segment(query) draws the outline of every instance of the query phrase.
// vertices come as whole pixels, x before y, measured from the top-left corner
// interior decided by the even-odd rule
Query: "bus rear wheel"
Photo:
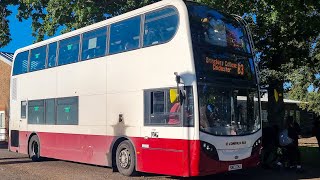
[[[31,161],[37,162],[41,160],[40,151],[40,145],[38,137],[35,135],[33,136],[32,136],[29,142],[28,147],[29,157],[33,160]]]
[[[131,176],[135,174],[135,167],[136,161],[134,149],[130,142],[131,141],[126,140],[124,141],[122,141],[118,146],[116,152],[116,164],[118,171],[122,174],[127,176]]]

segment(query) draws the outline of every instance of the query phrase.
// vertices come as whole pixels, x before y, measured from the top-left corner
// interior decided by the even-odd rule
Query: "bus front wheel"
[[[29,156],[32,160],[32,161],[37,162],[41,160],[40,153],[40,145],[38,137],[35,135],[33,136],[32,136],[29,142],[28,148]]]
[[[118,171],[122,174],[127,176],[131,176],[134,175],[135,171],[135,161],[136,161],[134,149],[130,142],[131,141],[126,140],[124,141],[122,141],[118,146],[116,152],[116,164]]]

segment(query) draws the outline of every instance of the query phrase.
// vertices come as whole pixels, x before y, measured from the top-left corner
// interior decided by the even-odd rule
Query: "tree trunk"
[[[284,129],[285,127],[284,115],[285,115],[284,107],[283,94],[284,89],[283,88],[283,83],[282,81],[274,80],[275,81],[271,81],[268,88],[268,121],[270,126],[277,125],[280,129]]]

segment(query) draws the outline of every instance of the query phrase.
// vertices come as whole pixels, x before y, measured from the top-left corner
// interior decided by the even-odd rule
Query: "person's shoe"
[[[274,166],[275,169],[280,170],[283,168],[283,164],[281,162],[277,162]]]
[[[281,162],[277,162],[276,164],[278,164],[276,165],[282,167],[283,166]]]

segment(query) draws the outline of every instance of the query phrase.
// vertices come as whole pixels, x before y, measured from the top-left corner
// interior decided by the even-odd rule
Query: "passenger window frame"
[[[47,54],[48,50],[48,45],[42,45],[44,46],[35,47],[37,48],[30,49],[29,55],[29,59],[28,62],[29,60],[28,67],[28,72],[33,72],[43,70],[47,68],[46,65],[48,53]],[[31,63],[35,61],[33,60],[32,62],[32,51],[37,50],[42,48],[45,48],[45,57],[43,63],[44,61],[44,65],[42,69],[33,69],[32,71],[31,67]]]
[[[59,43],[57,49],[58,49],[57,60],[56,67],[72,64],[79,62],[79,61],[81,54],[80,52],[81,48],[81,35],[83,34],[79,34],[72,36],[59,40]],[[65,46],[61,46],[61,42],[65,41],[75,38],[77,37],[79,38],[78,43],[78,52],[77,59],[76,59],[73,61],[61,64],[60,65],[61,60],[60,62],[61,48],[63,47],[67,47]]]
[[[159,127],[183,127],[183,116],[184,108],[180,103],[181,102],[172,103],[171,102],[172,106],[168,106],[170,100],[169,93],[170,89],[173,89],[177,87],[174,87],[170,88],[166,88],[152,89],[144,90],[144,126],[148,127],[152,126]],[[154,103],[152,97],[154,92],[163,92],[164,94],[164,111],[163,113],[159,112],[154,113],[153,110],[153,105]],[[179,123],[175,124],[169,124],[170,115],[175,115],[174,113],[170,113],[170,109],[177,103],[178,103],[180,104],[178,115],[179,117]],[[152,123],[152,118],[156,117],[154,116],[160,116],[158,117],[164,116],[168,116],[168,118],[165,123]]]
[[[142,28],[141,24],[143,21],[142,17],[143,18],[142,14],[140,15],[134,16],[126,19],[120,20],[122,21],[115,22],[109,25],[109,29],[108,34],[109,32],[108,47],[108,55],[111,55],[118,54],[130,51],[136,50],[141,48],[142,41],[141,36],[141,28]],[[122,23],[126,21],[132,20],[139,17],[140,21],[139,26],[139,33],[138,37],[139,37],[138,41],[138,46],[136,47],[125,50],[113,51],[111,51],[111,44],[113,39],[112,38],[112,30],[114,26],[120,23]],[[130,39],[128,37],[128,36],[126,36],[126,40]]]
[[[44,125],[46,121],[45,116],[45,103],[44,99],[39,99],[41,100],[32,100],[28,101],[27,112],[27,124],[30,125]],[[31,120],[30,115],[31,113],[29,112],[29,108],[36,107],[36,105],[31,105],[29,104],[36,103],[40,103],[41,101],[42,105],[37,105],[40,106],[43,108],[42,117],[43,121],[38,123],[32,122],[30,122],[30,118]]]
[[[20,119],[27,119],[27,114],[28,102],[26,100],[22,100],[24,101],[21,101],[20,112]],[[23,110],[24,108],[24,112]]]
[[[48,99],[44,99],[44,104],[45,108],[44,111],[45,125],[57,125],[57,113],[56,108],[57,104],[56,102],[56,98],[52,98]],[[51,124],[48,124],[48,120],[47,116],[48,112],[47,109],[48,111],[48,103],[49,101],[53,101],[53,122],[55,123]]]
[[[59,45],[59,41],[53,41],[55,42],[48,43],[47,46],[47,54],[46,65],[46,69],[54,68],[58,66],[58,61],[57,63],[58,59]],[[49,57],[50,49],[50,45],[52,44],[56,44],[55,53],[55,62],[54,60],[55,65],[50,67],[49,68],[49,64],[50,58],[49,60],[50,56]]]
[[[26,51],[19,52],[15,57],[13,64],[13,69],[12,73],[13,75],[11,76],[15,76],[28,73],[29,71],[29,64],[30,54],[30,50],[26,50]],[[21,65],[20,69],[19,67],[19,71],[17,74],[16,69],[16,65],[18,56],[23,54],[26,53],[27,53],[27,65],[25,71],[22,70],[24,70]],[[21,61],[20,65],[24,64]]]
[[[109,32],[109,30],[108,26],[104,26],[97,28],[90,31],[84,32],[81,35],[81,43],[80,56],[80,60],[78,61],[86,61],[91,60],[93,59],[102,57],[107,56],[107,50],[109,47],[108,40],[109,40],[108,36]],[[87,34],[94,33],[94,32],[103,30],[104,28],[105,30],[105,39],[104,46],[105,46],[104,50],[104,54],[102,55],[92,57],[85,59],[83,57],[84,50],[83,45],[84,47],[84,43],[85,39],[86,41],[90,39],[85,38],[86,33]],[[97,40],[97,46],[98,44],[98,38],[103,36],[96,36]],[[97,48],[93,48],[91,49],[95,49]],[[89,50],[88,48],[87,50]]]
[[[165,7],[152,11],[145,13],[144,12],[143,21],[143,25],[142,34],[143,38],[142,39],[142,48],[146,48],[159,45],[165,44],[173,40],[178,32],[180,27],[180,16],[179,12],[177,8],[173,6],[165,6]],[[146,19],[148,15],[159,12],[166,9],[170,9],[170,8],[174,10],[175,13],[172,16],[177,16],[177,24],[175,32],[170,39],[169,39],[165,41],[159,42],[161,43],[145,45],[145,35]],[[159,19],[163,19],[171,16],[167,16],[168,17],[163,17]]]
[[[80,116],[79,115],[79,98],[78,96],[74,96],[72,97],[56,98],[55,103],[56,119],[56,125],[62,125],[71,126],[69,125],[78,126],[79,124],[79,120]],[[72,121],[76,123],[65,123],[65,121],[63,120],[59,120],[59,113],[60,113],[59,109],[59,105],[63,106],[64,105],[75,105],[76,107],[75,116],[76,114],[76,118],[75,122],[73,119]],[[58,101],[65,101],[69,99],[71,99],[76,100],[74,104],[67,104],[61,103]]]

